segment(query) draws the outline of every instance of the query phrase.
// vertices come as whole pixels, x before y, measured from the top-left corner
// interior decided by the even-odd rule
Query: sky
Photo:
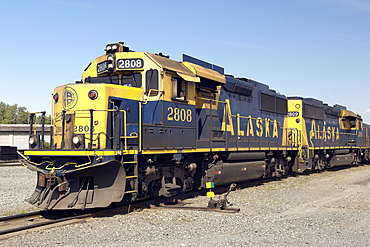
[[[339,104],[363,116],[364,121],[370,123],[370,1],[366,0],[210,0],[114,0],[106,1],[82,0],[0,0],[0,101],[25,107],[32,112],[45,110],[50,112],[50,97],[55,87],[80,80],[84,69],[94,58],[104,54],[104,49],[106,44],[122,41],[133,50],[169,54],[173,60],[181,61],[183,53],[190,55],[225,68],[225,74],[254,79],[287,96],[296,96],[319,99],[330,105]]]

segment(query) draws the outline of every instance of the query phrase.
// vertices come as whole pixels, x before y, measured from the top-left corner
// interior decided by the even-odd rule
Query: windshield
[[[117,84],[117,85],[119,84],[119,80],[118,76],[103,76],[99,77],[89,77],[85,79],[85,83],[100,83]]]
[[[141,73],[132,73],[132,72],[128,74],[123,74],[122,77],[122,85],[126,86],[137,87],[141,87],[142,83],[142,77]]]
[[[132,87],[141,87],[142,83],[142,76],[140,72],[132,73],[134,72],[130,72],[126,74],[123,74],[121,78],[120,79],[118,75],[110,76],[106,76],[92,77],[88,77],[85,79],[85,83],[103,83],[120,85]]]

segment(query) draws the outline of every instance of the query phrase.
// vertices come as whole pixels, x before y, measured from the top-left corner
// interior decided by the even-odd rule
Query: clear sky
[[[27,107],[29,111],[50,110],[50,97],[54,87],[80,80],[83,70],[90,61],[103,54],[106,44],[122,41],[134,51],[161,52],[170,55],[172,59],[180,61],[184,53],[224,67],[227,74],[254,79],[267,84],[273,89],[288,96],[310,97],[322,100],[330,105],[339,104],[363,116],[365,122],[370,123],[370,1],[366,0],[210,0],[113,0],[107,1],[80,0],[0,0],[0,62],[1,76],[0,101]]]

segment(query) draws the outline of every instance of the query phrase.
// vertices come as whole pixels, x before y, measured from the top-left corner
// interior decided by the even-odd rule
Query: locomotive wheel
[[[275,167],[275,176],[278,177],[282,177],[288,175],[289,166],[288,168],[288,166],[284,166],[284,165],[280,163],[276,163],[274,169]]]
[[[162,186],[161,187],[161,182],[160,180],[157,180],[150,182],[148,186],[148,191],[151,198],[158,198],[159,196],[159,192]]]
[[[319,159],[314,163],[316,164],[315,169],[316,170],[323,170],[325,168],[325,164],[324,164],[323,160]]]

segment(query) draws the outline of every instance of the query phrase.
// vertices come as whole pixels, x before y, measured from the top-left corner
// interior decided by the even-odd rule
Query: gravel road
[[[95,218],[84,223],[28,233],[2,241],[1,246],[370,246],[370,166],[362,166],[336,171],[331,171],[267,182],[254,186],[239,185],[238,189],[230,193],[229,200],[235,208],[240,208],[240,212],[235,214],[167,209],[149,209],[124,215],[116,215],[112,217]],[[33,210],[22,201],[32,192],[35,181],[35,174],[22,167],[0,167],[1,185],[1,191],[0,208],[1,212],[14,212],[18,210]],[[207,197],[202,196],[184,201],[194,206],[206,206],[208,201]]]

